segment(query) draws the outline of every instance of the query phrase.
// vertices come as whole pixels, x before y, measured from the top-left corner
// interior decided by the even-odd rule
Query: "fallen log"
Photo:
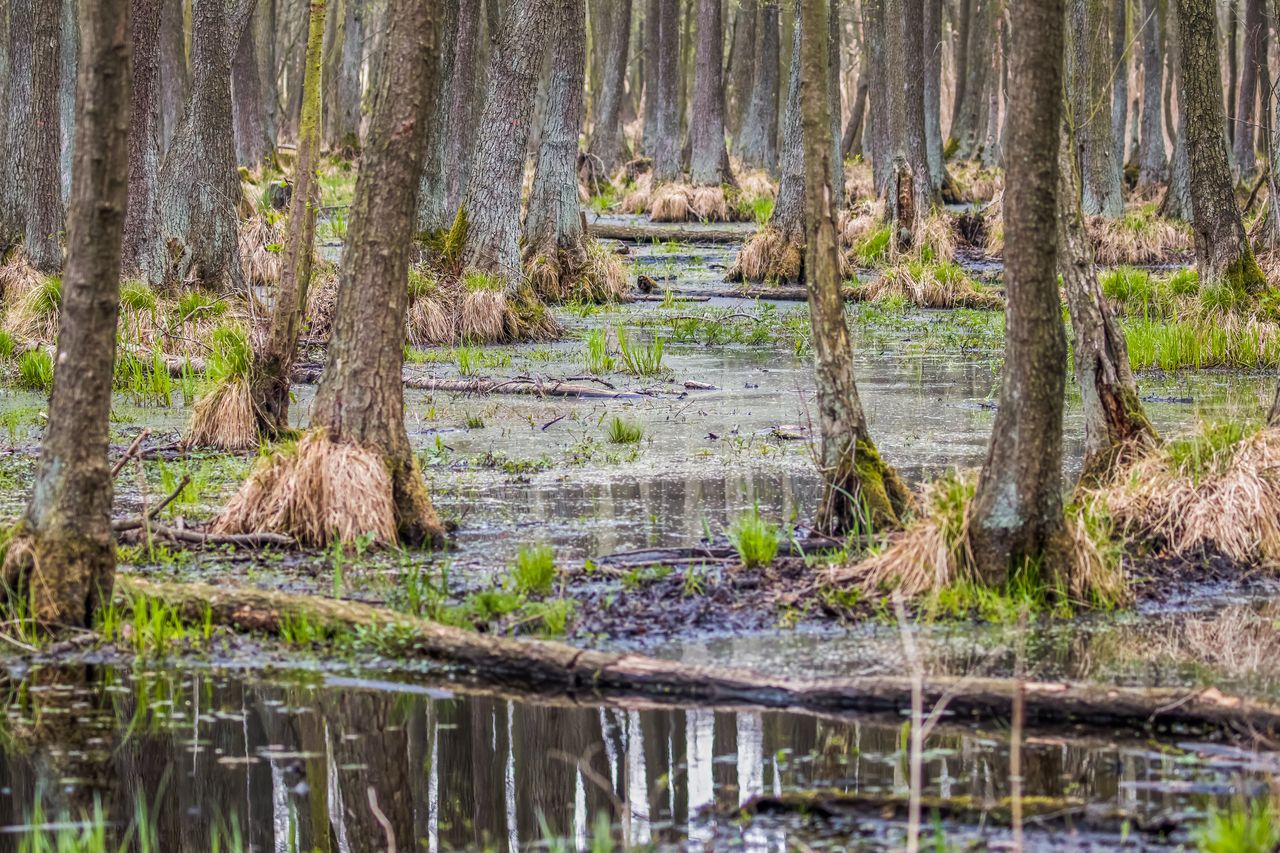
[[[734,228],[680,224],[664,225],[639,223],[635,224],[597,221],[588,225],[589,234],[598,239],[610,239],[630,242],[673,241],[689,243],[711,243],[720,244],[743,243],[756,231],[754,226]]]
[[[292,547],[297,543],[288,535],[264,532],[241,534],[216,534],[195,530],[173,527],[152,522],[144,526],[151,536],[168,539],[177,542],[206,546],[217,546],[228,545],[245,548],[260,548],[269,546]],[[143,526],[140,522],[136,527],[128,527],[119,532],[136,536],[142,531]]]
[[[902,675],[803,680],[713,666],[703,667],[636,654],[579,649],[564,643],[488,636],[361,603],[252,588],[159,582],[120,573],[115,590],[124,596],[141,595],[165,602],[193,621],[208,611],[214,623],[274,635],[301,618],[330,637],[358,629],[382,628],[380,648],[385,652],[443,663],[481,683],[587,701],[632,697],[667,704],[695,703],[792,709],[831,714],[910,711],[914,679]],[[1280,704],[1222,693],[1215,688],[1175,689],[938,676],[925,678],[922,695],[927,706],[946,698],[952,718],[1006,719],[1016,691],[1022,690],[1026,723],[1069,723],[1143,730],[1167,725],[1241,733],[1280,733]]]
[[[422,390],[479,395],[505,394],[592,399],[640,399],[653,396],[653,394],[633,391],[618,391],[565,380],[522,377],[504,380],[481,378],[459,379],[442,379],[431,377],[404,377],[404,387]]]

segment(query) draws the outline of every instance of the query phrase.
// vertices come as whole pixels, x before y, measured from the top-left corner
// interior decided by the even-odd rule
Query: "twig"
[[[112,480],[116,477],[131,458],[137,451],[142,442],[149,436],[151,432],[149,428],[144,428],[135,438],[126,450],[122,456],[113,466],[111,472]]]
[[[295,544],[293,539],[286,535],[266,532],[242,534],[216,534],[167,526],[159,524],[149,524],[150,534],[181,542],[203,545],[230,545],[248,547],[262,547],[271,545],[288,546]]]
[[[186,474],[173,492],[153,508],[149,510],[145,516],[139,516],[131,518],[112,521],[112,531],[119,532],[140,528],[147,521],[153,519],[174,500],[175,500],[190,482],[190,476]]]

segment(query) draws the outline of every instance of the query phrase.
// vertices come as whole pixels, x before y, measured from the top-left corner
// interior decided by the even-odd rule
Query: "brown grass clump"
[[[233,377],[219,382],[211,391],[196,402],[190,427],[183,443],[188,447],[214,448],[229,451],[251,450],[260,446],[249,383],[241,377]]]
[[[758,283],[768,282],[793,284],[801,281],[804,244],[788,239],[780,230],[767,226],[755,234],[744,246],[726,273],[726,280],[731,282]]]
[[[839,213],[837,221],[837,231],[840,237],[842,248],[848,249],[881,225],[884,218],[884,207],[882,199],[858,204],[856,207],[842,209]]]
[[[730,220],[730,211],[723,186],[700,186],[693,188],[689,198],[688,211],[696,219],[709,222],[724,222]]]
[[[1192,237],[1189,227],[1158,217],[1152,209],[1140,208],[1128,210],[1121,218],[1093,216],[1086,218],[1086,230],[1094,246],[1096,263],[1105,266],[1156,264],[1187,256],[1192,248]]]
[[[304,546],[325,547],[335,541],[351,541],[370,533],[378,544],[390,545],[398,541],[391,474],[383,460],[373,452],[351,444],[330,441],[322,430],[311,430],[294,447],[286,446],[261,459],[250,476],[213,524],[215,533],[275,532],[291,536]]]
[[[339,282],[338,270],[331,264],[322,265],[318,262],[313,276],[313,280],[308,290],[306,316],[309,333],[314,338],[327,339],[331,333],[336,307]]]
[[[776,182],[771,178],[767,171],[760,169],[754,169],[737,174],[737,183],[741,197],[748,203],[753,200],[763,198],[776,199],[778,187]]]
[[[854,293],[857,297],[869,301],[883,301],[898,297],[915,306],[926,308],[954,308],[1001,309],[1005,302],[996,294],[983,290],[957,266],[951,263],[928,263],[917,261],[907,261],[885,268],[880,275],[855,288]]]
[[[506,340],[506,330],[508,323],[508,316],[512,311],[505,292],[498,290],[479,289],[466,291],[462,296],[458,322],[458,328],[461,339],[478,343],[494,343]]]
[[[576,300],[600,304],[612,302],[629,301],[632,297],[626,270],[617,256],[584,234],[582,248],[575,252],[559,251],[539,253],[526,263],[526,276],[531,288],[544,303],[555,304]]]
[[[19,251],[14,253],[10,260],[0,267],[0,296],[6,305],[13,305],[24,296],[35,288],[42,276],[29,262],[23,253]]]
[[[273,223],[261,215],[256,215],[239,225],[238,238],[242,272],[247,286],[262,286],[274,284],[280,280],[282,259],[281,248],[285,239],[282,219]]]
[[[1004,171],[983,167],[978,161],[960,161],[948,163],[948,169],[960,195],[972,202],[980,204],[992,201],[1004,192]]]
[[[923,219],[915,248],[916,253],[928,252],[930,257],[937,262],[946,262],[954,259],[958,242],[955,227],[950,216],[944,213],[932,213]]]
[[[1170,441],[1117,474],[1113,482],[1098,491],[1098,496],[1125,535],[1162,545],[1175,555],[1199,554],[1209,547],[1242,564],[1280,562],[1280,430],[1266,428],[1251,435],[1236,424],[1203,425],[1196,433]]]
[[[652,174],[647,173],[639,175],[636,179],[633,187],[624,197],[622,203],[622,209],[624,213],[637,215],[646,213],[649,207],[652,190]]]
[[[6,299],[8,306],[3,323],[4,329],[16,337],[33,344],[55,344],[59,328],[61,295],[61,277],[37,275],[25,293],[20,288],[27,286],[29,280],[24,277],[17,281],[19,274],[15,274],[15,296],[12,300]]]
[[[659,186],[651,192],[649,201],[648,214],[652,222],[683,222],[688,219],[692,201],[693,189],[687,185],[678,183],[667,183]]]
[[[412,296],[407,313],[406,322],[407,339],[413,347],[427,347],[448,344],[455,340],[456,326],[450,312],[448,299],[439,290],[429,293]]]
[[[867,161],[860,159],[845,166],[845,182],[844,186],[846,204],[851,205],[858,202],[869,201],[876,201],[879,196],[875,186],[872,168]]]

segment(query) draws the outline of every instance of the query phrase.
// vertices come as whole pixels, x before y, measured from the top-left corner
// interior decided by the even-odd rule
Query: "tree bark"
[[[1073,45],[1070,80],[1072,119],[1083,188],[1083,214],[1117,217],[1123,214],[1122,168],[1117,151],[1109,109],[1112,86],[1112,70],[1108,47],[1110,43],[1106,0],[1070,0],[1070,27]]]
[[[691,123],[691,160],[690,177],[694,185],[719,185],[733,182],[725,139],[724,107],[723,40],[721,16],[721,0],[698,0],[697,43]]]
[[[863,0],[862,7],[866,56],[866,66],[869,71],[869,104],[866,121],[867,125],[865,135],[869,137],[869,145],[864,142],[864,150],[869,152],[873,174],[873,182],[878,191],[883,186],[891,173],[891,161],[889,132],[888,103],[890,98],[885,45],[886,28],[885,13],[885,0]]]
[[[1013,573],[1037,566],[1044,581],[1068,570],[1061,491],[1061,460],[1066,348],[1057,283],[1058,150],[1061,121],[1064,8],[1061,0],[1046,0],[1036,3],[1012,3],[1011,78],[1020,81],[1011,93],[1004,212],[1007,303],[1005,364],[992,437],[968,516],[969,545],[979,577],[989,584],[1003,584]]]
[[[923,0],[923,39],[922,43],[924,119],[926,153],[933,195],[940,194],[944,179],[943,141],[941,131],[941,83],[943,46],[942,41],[942,0]]]
[[[187,52],[188,42],[184,18],[185,0],[161,0],[160,37],[160,117],[161,147],[162,153],[167,151],[182,119],[184,111],[191,95],[191,75]]]
[[[844,314],[831,168],[832,140],[830,107],[829,0],[803,0],[801,27],[803,32],[799,74],[804,182],[805,279],[809,297],[820,435],[819,465],[824,490],[814,523],[815,529],[835,537],[857,530],[899,527],[901,514],[910,506],[910,495],[894,471],[883,463],[869,434],[854,375],[852,350]]]
[[[788,90],[783,129],[779,188],[768,224],[793,244],[802,245],[805,239],[805,154],[801,123],[799,86],[802,49],[802,27],[800,21],[801,8],[797,8],[788,85]]]
[[[920,224],[933,203],[933,189],[925,140],[923,75],[917,70],[922,66],[910,58],[920,56],[923,49],[923,0],[886,0],[884,17],[887,27],[885,43],[887,68],[906,69],[900,82],[891,80],[888,85],[888,124],[891,156],[896,165],[889,184],[881,190],[886,199],[886,218],[907,232],[899,233],[895,242],[901,250],[914,245]],[[909,171],[911,178],[910,212],[901,204],[903,188],[897,184],[896,178],[903,174],[902,165]]]
[[[661,13],[660,0],[646,0],[642,29],[642,43],[643,119],[641,147],[644,154],[651,157],[659,135],[659,125],[660,113],[656,106],[658,100],[660,60],[659,56],[660,28],[659,24]]]
[[[433,100],[432,126],[441,128],[441,132],[428,134],[428,148],[425,153],[417,205],[417,231],[427,234],[436,234],[450,227],[456,210],[449,204],[449,174],[451,170],[448,161],[450,136],[450,111],[454,94],[457,30],[460,25],[460,0],[445,0],[440,4],[442,49],[433,58],[437,63],[436,79],[442,81],[442,95]]]
[[[681,95],[680,6],[678,0],[656,0],[657,9],[656,88],[653,98],[645,107],[655,111],[656,130],[650,151],[654,182],[658,183],[678,180],[681,175],[680,138],[681,124],[680,99]]]
[[[32,111],[28,156],[30,164],[26,227],[26,252],[31,263],[38,271],[51,274],[62,268],[62,233],[64,226],[64,210],[61,183],[61,112],[59,100],[61,25],[61,4],[56,0],[34,0]]]
[[[519,248],[520,192],[534,98],[547,40],[546,35],[552,15],[552,0],[533,0],[513,6],[507,18],[500,46],[490,66],[487,95],[468,188],[463,205],[468,227],[463,257],[464,267],[495,276],[511,294],[516,291],[523,277]]]
[[[456,33],[452,54],[449,100],[448,140],[446,150],[447,163],[446,212],[451,216],[458,208],[469,180],[478,123],[483,106],[484,84],[484,67],[481,62],[482,42],[480,37],[481,19],[481,0],[459,0]]]
[[[1000,167],[1003,163],[1001,112],[1007,101],[1007,58],[1008,30],[1002,10],[997,9],[997,20],[995,37],[992,42],[991,66],[987,92],[987,105],[985,113],[986,127],[981,152],[980,162],[984,168],[992,169]]]
[[[314,243],[317,208],[321,202],[317,169],[320,157],[320,143],[322,54],[326,17],[326,0],[309,0],[307,60],[303,83],[304,92],[289,221],[280,281],[272,311],[269,330],[260,350],[255,351],[250,391],[259,434],[269,438],[279,437],[289,429],[289,400],[292,374],[314,261]]]
[[[111,595],[116,562],[110,526],[112,486],[108,463],[109,431],[124,212],[127,199],[130,66],[129,0],[85,0],[77,101],[80,129],[75,155],[75,177],[68,225],[70,250],[64,280],[55,382],[49,405],[49,419],[31,499],[16,536],[8,548],[4,568],[8,587],[31,603],[30,617],[46,628],[90,626],[96,607]]]
[[[1141,124],[1139,143],[1139,186],[1150,186],[1162,183],[1166,180],[1168,172],[1168,160],[1166,152],[1162,111],[1163,61],[1161,40],[1164,29],[1164,3],[1159,0],[1142,0],[1142,16],[1141,27],[1143,80]]]
[[[75,105],[79,43],[79,22],[77,0],[62,0],[60,29],[61,43],[59,54],[59,108],[60,112],[59,129],[60,136],[59,181],[61,199],[64,209],[70,200],[76,119]]]
[[[379,454],[391,472],[398,535],[404,543],[440,545],[444,531],[436,516],[405,430],[403,388],[401,379],[408,294],[408,271],[416,211],[416,197],[426,144],[432,97],[439,97],[433,55],[438,46],[438,8],[415,0],[392,0],[388,11],[387,58],[375,95],[373,117],[352,204],[350,234],[341,279],[328,359],[312,409],[312,427],[323,430],[330,441],[355,445]],[[503,45],[504,58],[517,50],[509,43]]]
[[[742,129],[754,88],[754,77],[756,69],[765,62],[764,58],[756,53],[757,37],[760,16],[758,0],[739,0],[736,6],[732,31],[730,54],[728,61],[727,111],[729,132],[736,141]]]
[[[621,111],[624,99],[631,26],[632,0],[609,0],[607,7],[610,14],[603,30],[606,40],[603,57],[600,90],[593,103],[592,127],[587,150],[599,163],[605,175],[612,174],[625,160],[625,143],[622,130]]]
[[[130,101],[128,201],[124,223],[122,257],[122,271],[127,278],[141,275],[143,254],[154,239],[157,225],[157,198],[160,155],[160,103],[161,87],[158,75],[160,61],[161,9],[163,0],[131,0],[131,25],[133,73]]]
[[[870,76],[864,61],[860,64],[849,120],[846,124],[841,144],[841,154],[844,159],[863,153],[865,123],[870,85]]]
[[[344,0],[341,48],[332,87],[328,90],[332,96],[325,101],[332,104],[331,121],[329,128],[329,145],[331,149],[350,150],[360,150],[361,104],[362,100],[361,75],[365,34],[364,18],[365,12],[365,0]]]
[[[972,0],[958,0],[953,24],[955,29],[953,52],[953,69],[954,87],[950,125],[954,139],[954,130],[960,121],[960,115],[967,95],[968,55],[968,45],[972,23]]]
[[[985,127],[982,119],[985,113],[992,46],[995,30],[998,0],[970,0],[971,15],[967,29],[963,85],[957,84],[957,100],[950,132],[955,157],[959,159],[971,159],[979,155]]]
[[[735,153],[745,168],[762,168],[774,173],[778,166],[779,65],[780,59],[779,7],[776,0],[762,0],[758,13],[759,53],[749,104],[735,146]]]
[[[1165,105],[1166,131],[1170,133],[1173,144],[1172,155],[1170,160],[1167,191],[1158,210],[1160,217],[1189,222],[1192,216],[1189,164],[1186,143],[1186,112],[1181,92],[1183,72],[1180,60],[1180,26],[1176,0],[1165,5],[1168,18],[1166,27],[1167,41],[1168,86]],[[1173,115],[1177,113],[1176,129],[1173,126]],[[1177,110],[1173,109],[1175,92],[1177,99]]]
[[[1076,174],[1069,128],[1064,126],[1060,151],[1058,238],[1059,264],[1066,293],[1074,338],[1073,355],[1075,377],[1081,391],[1085,425],[1084,458],[1080,486],[1101,485],[1129,458],[1154,446],[1159,439],[1144,411],[1130,367],[1125,338],[1097,278],[1091,242],[1084,227],[1080,198],[1080,184]]]
[[[274,147],[273,140],[267,136],[266,111],[259,72],[260,68],[255,32],[253,27],[248,27],[239,40],[232,66],[232,78],[233,129],[236,154],[239,165],[254,168],[262,164],[270,157]]]
[[[241,191],[234,155],[231,95],[231,58],[253,10],[253,0],[193,0],[192,85],[190,100],[160,168],[159,178],[157,235],[144,258],[145,275],[154,286],[171,289],[193,280],[215,291],[228,292],[237,289],[242,279],[237,238],[238,219],[237,206]]]
[[[1235,107],[1233,143],[1235,166],[1241,179],[1251,178],[1256,171],[1255,133],[1254,128],[1257,118],[1259,67],[1267,59],[1263,49],[1267,24],[1263,0],[1244,0],[1245,9],[1243,37],[1243,54],[1241,60],[1238,95]]]
[[[1128,71],[1126,59],[1128,51],[1128,7],[1131,0],[1112,0],[1111,43],[1109,72],[1111,79],[1111,107],[1110,116],[1113,146],[1113,158],[1120,168],[1123,180],[1128,103]]]
[[[8,11],[7,49],[9,65],[9,77],[4,106],[6,123],[3,133],[4,149],[0,153],[0,234],[0,250],[7,253],[8,249],[25,238],[31,166],[29,151],[32,127],[34,12],[33,0],[10,0]]]
[[[1240,292],[1257,293],[1267,286],[1246,238],[1239,209],[1235,199],[1226,141],[1216,20],[1212,0],[1176,0],[1180,30],[1181,78],[1180,104],[1185,118],[1183,126],[1187,156],[1193,230],[1195,234],[1196,259],[1202,286],[1212,282],[1224,282]]]

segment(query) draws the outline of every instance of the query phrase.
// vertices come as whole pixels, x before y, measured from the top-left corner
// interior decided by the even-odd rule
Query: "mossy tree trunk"
[[[250,392],[259,433],[268,437],[277,437],[289,429],[289,397],[292,370],[307,300],[308,287],[312,276],[317,209],[321,201],[316,170],[319,162],[321,103],[320,83],[326,15],[326,0],[309,0],[307,58],[303,82],[304,91],[289,221],[280,281],[272,311],[269,330],[260,350],[254,353]]]
[[[55,381],[49,405],[49,418],[30,502],[6,555],[4,573],[8,588],[27,598],[30,616],[45,627],[88,627],[97,606],[111,595],[115,564],[114,540],[110,528],[112,486],[108,462],[109,430],[123,224],[127,198],[130,65],[129,0],[88,0],[81,35],[77,109],[80,121],[69,222],[69,256],[65,271]]]
[[[691,120],[691,144],[690,177],[694,185],[720,185],[733,182],[725,139],[724,104],[723,42],[721,6],[720,0],[697,0],[697,38]]]
[[[3,149],[0,153],[0,253],[24,239],[30,175],[30,159],[27,153],[32,122],[33,0],[10,0],[8,9],[7,46],[9,72],[4,104],[5,126],[1,137]]]
[[[1233,144],[1235,165],[1239,176],[1247,179],[1255,173],[1257,164],[1256,160],[1254,124],[1257,120],[1258,89],[1260,63],[1267,61],[1263,47],[1265,43],[1265,29],[1268,25],[1265,15],[1265,0],[1244,0],[1243,47],[1239,80],[1238,99],[1235,106]]]
[[[1061,486],[1062,441],[1066,348],[1057,283],[1058,152],[1062,115],[1062,69],[1064,12],[1062,0],[1044,0],[1037,3],[1012,3],[1011,79],[1020,81],[1011,93],[1004,206],[1007,303],[1005,361],[998,407],[988,452],[968,515],[969,544],[977,572],[986,583],[999,584],[1029,564],[1039,564],[1043,577],[1067,570]]]
[[[651,9],[657,8],[656,30],[656,87],[651,98],[646,97],[646,110],[654,110],[655,130],[652,140],[646,135],[655,183],[678,180],[681,175],[680,142],[681,114],[679,109],[681,84],[680,27],[680,3],[676,0],[657,0]]]
[[[802,19],[796,31],[803,31],[799,79],[803,156],[805,213],[804,217],[806,282],[813,336],[818,415],[821,436],[819,460],[824,486],[814,528],[836,537],[857,529],[896,527],[912,499],[894,471],[883,463],[869,435],[854,376],[852,350],[844,314],[831,179],[831,124],[829,90],[829,0],[802,0]]]
[[[465,266],[496,278],[512,294],[523,281],[519,242],[521,184],[535,95],[553,9],[553,0],[531,0],[513,6],[506,18],[500,45],[490,63],[487,93],[467,192],[462,205],[468,224],[463,261]]]
[[[1243,292],[1257,293],[1267,286],[1246,238],[1240,212],[1235,199],[1227,146],[1215,9],[1212,0],[1176,0],[1180,33],[1181,105],[1185,119],[1183,123],[1188,166],[1192,221],[1195,237],[1196,261],[1202,284],[1222,281]]]
[[[601,28],[601,36],[606,40],[603,55],[600,89],[595,95],[593,102],[592,126],[587,151],[598,160],[605,175],[611,174],[623,163],[625,142],[622,131],[621,112],[626,93],[625,86],[631,26],[632,0],[610,0],[606,5],[609,15]]]
[[[1100,286],[1094,265],[1093,248],[1083,224],[1079,180],[1076,174],[1069,128],[1064,127],[1060,152],[1058,239],[1059,263],[1065,287],[1074,338],[1073,355],[1075,377],[1081,391],[1085,424],[1085,444],[1081,485],[1100,485],[1127,459],[1153,446],[1159,439],[1143,408],[1131,370],[1124,334]]]
[[[1086,215],[1120,216],[1123,212],[1122,165],[1117,155],[1110,110],[1113,70],[1109,54],[1110,35],[1107,0],[1070,0],[1070,27],[1072,46],[1070,73],[1072,120],[1083,187],[1083,210]]]
[[[33,266],[44,273],[57,273],[62,267],[62,233],[64,226],[64,210],[61,183],[61,112],[59,100],[61,29],[61,4],[56,0],[34,0],[32,63],[32,119],[29,126],[30,139],[28,144],[29,176],[25,240],[27,254]]]
[[[415,0],[392,0],[388,12],[387,55],[373,103],[373,113],[352,204],[348,249],[344,260],[328,359],[312,409],[312,426],[324,430],[330,441],[353,444],[382,456],[391,472],[398,535],[407,544],[441,544],[444,533],[433,509],[405,428],[402,371],[406,313],[409,299],[407,281],[419,181],[426,144],[432,97],[439,97],[433,55],[438,47],[438,7]]]
[[[1161,0],[1141,0],[1141,31],[1143,77],[1141,127],[1139,142],[1139,186],[1149,186],[1162,183],[1167,179],[1168,162],[1164,135],[1162,89],[1164,58],[1162,48],[1165,15],[1164,4]]]
[[[146,276],[154,286],[173,288],[192,280],[223,293],[239,287],[242,277],[237,236],[240,186],[235,159],[231,95],[231,62],[253,10],[254,0],[192,0],[192,88],[184,114],[165,155],[159,172],[158,229],[144,261]]]
[[[161,10],[162,0],[131,0],[131,26],[133,70],[130,103],[129,147],[129,183],[122,252],[122,271],[126,277],[139,276],[142,271],[142,257],[153,239],[157,214],[158,173],[160,161],[160,83],[159,79]]]
[[[735,153],[745,167],[764,168],[772,173],[778,168],[778,125],[780,74],[780,49],[779,4],[774,0],[762,0],[758,12],[759,52],[748,106],[735,145]]]

